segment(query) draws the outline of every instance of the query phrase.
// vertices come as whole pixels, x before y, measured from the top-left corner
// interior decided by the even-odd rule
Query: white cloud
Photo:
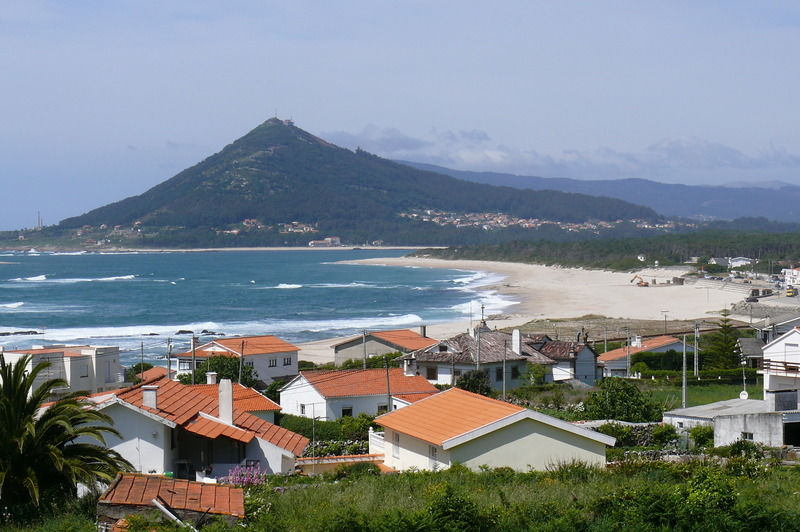
[[[502,172],[549,177],[566,177],[584,179],[644,178],[668,182],[719,184],[743,180],[759,181],[780,179],[800,183],[800,156],[772,146],[762,153],[750,154],[720,143],[697,138],[673,138],[660,140],[637,152],[617,150],[602,146],[592,150],[566,150],[553,154],[541,153],[535,150],[497,144],[484,130],[454,131],[433,129],[423,138],[412,137],[394,128],[386,128],[370,125],[358,133],[334,132],[321,134],[336,144],[350,148],[358,147],[390,159],[415,161],[465,170]]]

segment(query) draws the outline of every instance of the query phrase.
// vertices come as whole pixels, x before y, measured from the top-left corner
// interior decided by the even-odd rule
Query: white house
[[[348,360],[360,360],[370,357],[398,352],[406,353],[425,348],[437,343],[438,341],[427,336],[426,326],[420,326],[419,332],[406,329],[367,332],[334,345],[334,361],[337,366]]]
[[[585,343],[559,341],[550,339],[547,335],[535,335],[521,334],[518,329],[510,333],[492,330],[483,325],[470,333],[464,333],[401,357],[406,375],[422,375],[434,384],[453,386],[464,372],[480,368],[488,373],[490,384],[497,391],[504,387],[508,390],[523,384],[525,374],[531,364],[547,366],[547,382],[575,379],[593,385],[598,375],[597,354]]]
[[[58,378],[67,381],[67,387],[57,390],[58,395],[79,391],[94,393],[120,388],[124,380],[124,370],[120,362],[119,348],[115,346],[94,346],[50,345],[35,348],[0,352],[8,363],[15,363],[26,356],[30,356],[29,369],[41,362],[47,362],[51,365],[39,375],[34,385],[36,387],[48,380]]]
[[[664,335],[650,338],[643,338],[640,336],[635,336],[632,340],[629,346],[624,346],[604,353],[599,356],[599,360],[604,364],[603,373],[604,377],[615,376],[623,377],[627,375],[628,365],[628,358],[636,353],[645,352],[661,353],[673,350],[681,353],[683,349],[683,341],[673,336]],[[687,353],[694,353],[693,345],[687,344],[686,349]]]
[[[233,390],[230,380],[224,379],[218,386],[218,396],[213,396],[165,377],[111,393],[95,395],[88,399],[111,418],[120,436],[107,435],[106,442],[108,447],[118,452],[140,472],[160,474],[171,471],[176,478],[200,479],[227,475],[230,469],[238,465],[255,465],[271,473],[287,473],[293,470],[296,457],[301,456],[308,443],[308,439],[234,407]]]
[[[800,268],[786,268],[782,269],[781,273],[784,278],[785,285],[791,285],[795,286],[800,285]]]
[[[782,313],[776,313],[763,319],[752,323],[751,327],[756,330],[759,337],[764,343],[768,343],[782,335],[792,330],[796,327],[800,326],[800,314],[796,312],[784,312]]]
[[[327,371],[303,371],[280,390],[280,403],[283,413],[323,420],[333,420],[346,416],[357,416],[362,413],[374,415],[387,411],[391,402],[393,410],[436,393],[440,391],[421,376],[405,376],[400,368],[392,368],[388,370],[382,369],[343,370]]]
[[[763,389],[764,393],[764,399],[767,403],[769,410],[779,411],[798,410],[798,390],[800,386],[800,328],[796,327],[765,345],[762,350],[763,356],[763,364],[761,372],[764,377]]]
[[[191,373],[193,358],[195,367],[210,357],[217,356],[244,357],[244,365],[252,367],[260,380],[267,384],[271,383],[276,378],[296,375],[298,370],[298,347],[272,335],[260,335],[262,336],[234,337],[213,340],[194,349],[177,355],[177,375]]]
[[[451,388],[401,409],[378,417],[375,422],[385,428],[383,434],[373,433],[370,438],[370,454],[383,454],[385,466],[401,471],[412,469],[435,470],[447,468],[455,462],[475,470],[483,467],[510,467],[517,471],[542,470],[560,463],[579,461],[604,467],[606,446],[614,446],[614,438],[528,409],[455,388]]]

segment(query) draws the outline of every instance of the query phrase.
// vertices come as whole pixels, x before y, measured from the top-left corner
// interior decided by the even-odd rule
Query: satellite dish
[[[639,254],[637,257],[637,258],[640,262],[644,262],[646,260],[646,256],[642,254]]]
[[[741,393],[740,391],[739,398],[743,400],[744,400],[748,399],[749,395],[747,391],[742,391]]]

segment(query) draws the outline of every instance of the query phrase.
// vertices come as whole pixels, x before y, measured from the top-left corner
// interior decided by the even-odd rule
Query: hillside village
[[[53,379],[61,379],[40,405],[39,417],[80,390],[83,408],[103,414],[116,430],[103,444],[127,466],[102,487],[96,514],[100,530],[118,530],[130,516],[154,511],[162,519],[188,523],[202,522],[205,513],[232,524],[246,518],[242,478],[325,478],[354,467],[372,467],[385,476],[414,470],[440,472],[455,466],[479,472],[491,467],[520,472],[550,470],[555,464],[578,463],[603,468],[622,459],[617,450],[629,448],[630,432],[664,433],[658,457],[680,457],[745,442],[780,450],[788,458],[800,444],[800,407],[796,382],[800,364],[800,313],[753,322],[748,332],[734,334],[724,320],[699,343],[703,348],[698,354],[693,342],[677,336],[632,337],[603,353],[585,331],[569,341],[547,335],[499,330],[483,319],[468,332],[442,339],[428,337],[426,328],[370,331],[332,345],[334,363],[320,366],[299,360],[299,347],[272,335],[217,338],[171,356],[167,367],[139,367],[134,373],[120,365],[119,349],[112,346],[50,346],[2,352],[4,371],[22,365],[32,377],[30,391]],[[623,404],[613,404],[616,383],[645,388],[650,382],[681,379],[680,372],[659,369],[683,369],[695,388],[706,379],[742,384],[746,390],[763,383],[758,393],[693,406],[685,403],[662,412],[644,396],[626,395]],[[218,374],[210,363],[217,359],[233,361],[234,373]],[[719,341],[733,342],[730,353],[715,353]],[[711,362],[718,355],[733,361],[729,367]],[[78,436],[72,445],[91,443],[90,436]],[[254,382],[242,385],[243,373]],[[582,397],[576,404],[563,398]]]

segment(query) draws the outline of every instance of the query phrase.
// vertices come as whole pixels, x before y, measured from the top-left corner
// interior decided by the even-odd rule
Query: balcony
[[[781,376],[800,377],[800,362],[790,362],[767,359],[763,359],[760,374],[767,374]]]

